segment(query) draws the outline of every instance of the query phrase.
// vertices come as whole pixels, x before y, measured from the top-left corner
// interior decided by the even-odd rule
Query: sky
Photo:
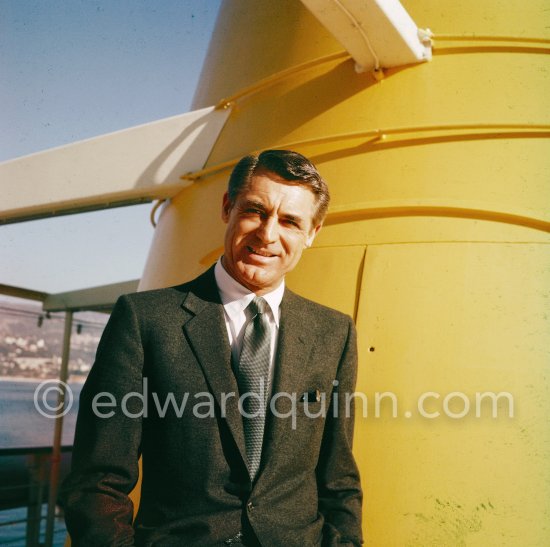
[[[221,0],[0,0],[0,162],[50,148],[189,111]],[[61,292],[140,278],[154,233],[149,218],[152,204],[136,206],[0,226],[0,283],[51,293]]]

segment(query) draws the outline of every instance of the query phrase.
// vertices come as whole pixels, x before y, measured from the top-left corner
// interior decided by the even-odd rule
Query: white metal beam
[[[72,291],[47,295],[43,303],[43,307],[44,311],[56,312],[57,311],[84,311],[88,310],[105,311],[110,311],[118,298],[123,294],[132,293],[137,291],[139,280],[132,280],[123,282],[90,288]]]
[[[219,110],[210,107],[169,118],[0,163],[0,223],[10,222],[111,207],[115,205],[171,197],[189,183],[179,179],[182,174],[202,169],[230,113],[230,109]]]
[[[302,0],[303,3],[313,14],[349,52],[356,62],[359,71],[387,68],[420,62],[431,59],[431,47],[430,32],[419,29],[415,23],[398,0]]]
[[[43,302],[48,295],[48,293],[43,292],[25,288],[12,286],[3,284],[0,284],[0,295],[12,296],[13,297],[21,298]]]

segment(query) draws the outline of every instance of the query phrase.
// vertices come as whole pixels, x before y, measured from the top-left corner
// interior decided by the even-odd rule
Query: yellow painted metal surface
[[[362,360],[357,390],[368,394],[367,417],[359,417],[356,430],[357,456],[363,472],[362,481],[367,497],[366,528],[375,545],[478,545],[548,545],[549,536],[550,474],[548,416],[550,412],[548,303],[550,282],[550,246],[546,244],[458,243],[375,245],[367,247],[357,322]],[[389,398],[380,407],[380,418],[376,417],[376,393],[390,392],[396,395],[395,414]],[[491,398],[483,397],[478,405],[477,396],[487,392],[499,394],[494,418]],[[417,402],[428,392],[421,410]],[[449,407],[447,412],[443,401],[449,394]]]
[[[299,269],[293,271],[286,278],[287,283],[294,291],[354,317],[357,311],[358,297],[360,293],[359,289],[361,284],[365,251],[365,246],[338,247],[319,247],[306,250],[302,256]]]
[[[549,90],[550,13],[546,0],[402,1],[418,26],[431,28],[435,35],[434,59],[430,63],[388,70],[382,82],[356,71],[339,45],[297,1],[234,0],[223,5],[193,108],[214,104],[245,89],[234,101],[232,113],[207,162],[212,171],[178,194],[163,211],[141,284],[142,289],[178,283],[204,270],[220,252],[224,227],[219,216],[229,170],[218,166],[254,150],[290,146],[312,158],[330,184],[334,200],[325,226],[287,283],[299,293],[355,315],[359,332],[360,368],[358,389],[368,397],[367,417],[359,400],[355,450],[365,486],[365,535],[367,544],[379,546],[428,546],[547,545],[550,541],[550,434],[547,426],[550,407],[550,125]],[[497,418],[490,417],[490,401],[484,399],[479,419],[474,416],[477,392],[509,393],[513,399],[513,417],[508,416],[509,398],[499,398]],[[393,392],[399,405],[396,418],[391,415],[393,400],[386,394],[376,418],[376,393]],[[419,414],[417,400],[424,392],[434,392],[424,400],[428,417]],[[457,418],[468,403],[469,413]],[[303,70],[289,70],[305,62]]]

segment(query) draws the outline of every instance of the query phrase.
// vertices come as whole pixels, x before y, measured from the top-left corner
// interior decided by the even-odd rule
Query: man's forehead
[[[279,184],[278,182],[276,186],[271,185],[267,186],[259,184],[251,184],[249,188],[244,188],[238,199],[242,204],[257,204],[266,209],[275,208],[286,213],[298,216],[311,216],[315,208],[314,195],[308,188],[301,185],[293,184]],[[288,187],[291,191],[285,191]]]
[[[253,196],[268,198],[270,197],[270,191],[274,190],[276,195],[280,192],[285,195],[291,197],[295,197],[300,196],[300,199],[306,202],[310,201],[307,197],[311,197],[311,202],[315,202],[315,195],[309,186],[301,180],[287,180],[274,173],[268,171],[264,171],[256,174],[251,177],[248,184],[244,185],[239,195],[242,198],[247,199]]]

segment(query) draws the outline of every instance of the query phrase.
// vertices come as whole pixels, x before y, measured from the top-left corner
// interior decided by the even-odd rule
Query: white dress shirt
[[[223,266],[220,257],[215,266],[215,277],[225,313],[225,321],[231,347],[233,365],[238,369],[245,327],[251,319],[250,311],[246,309],[256,295],[238,282],[229,275]],[[280,305],[284,292],[285,286],[284,281],[274,290],[261,296],[268,303],[268,310],[267,315],[271,331],[270,362],[269,376],[271,386],[274,374],[274,360],[277,342],[280,314]]]

